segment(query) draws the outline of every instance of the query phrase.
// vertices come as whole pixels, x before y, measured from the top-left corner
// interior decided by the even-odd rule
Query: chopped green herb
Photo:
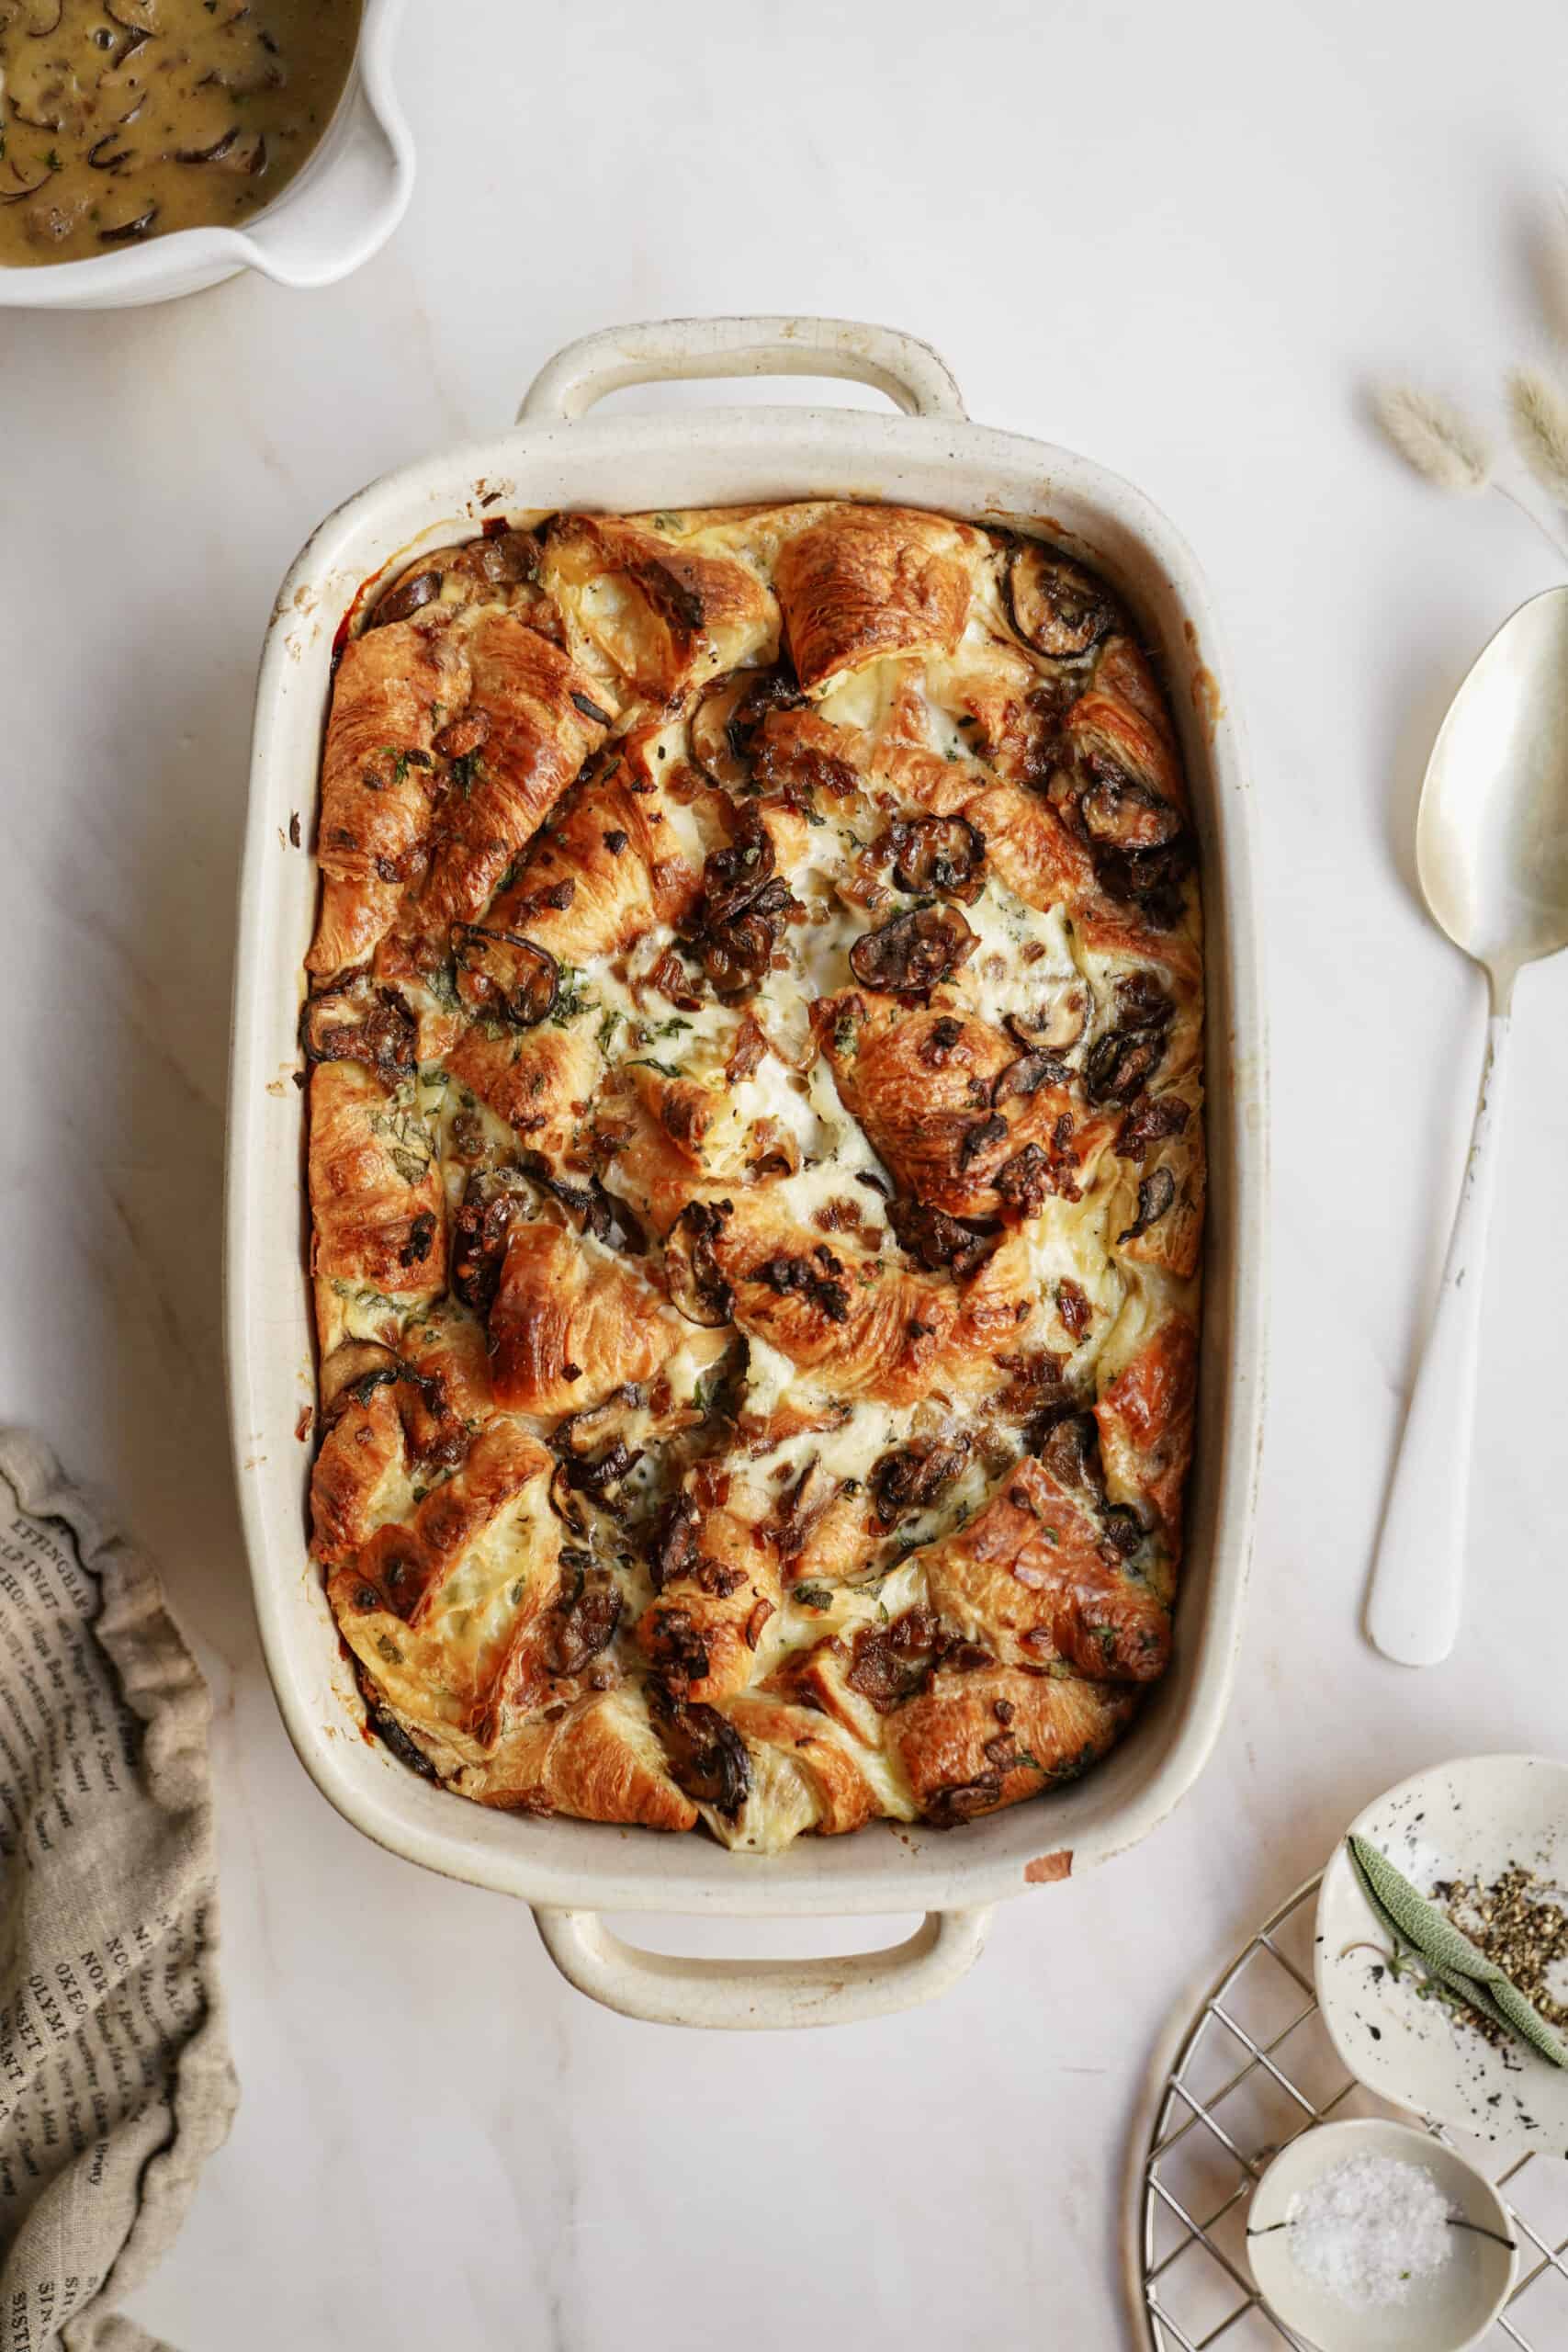
[[[588,994],[583,988],[583,975],[581,968],[567,963],[558,966],[558,982],[556,1001],[550,1014],[551,1025],[563,1029],[582,1013],[598,1009],[599,1000]]]
[[[611,1009],[605,1012],[596,1034],[596,1042],[602,1051],[608,1052],[616,1030],[625,1016],[618,1010]]]
[[[629,1057],[621,1067],[645,1067],[651,1068],[662,1076],[672,1080],[679,1080],[684,1074],[680,1067],[648,1056]]]
[[[830,1589],[823,1584],[807,1584],[795,1586],[790,1597],[797,1606],[818,1611],[829,1610],[833,1606],[834,1596]]]

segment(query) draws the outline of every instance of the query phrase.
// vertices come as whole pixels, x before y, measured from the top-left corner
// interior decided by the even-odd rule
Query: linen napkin
[[[0,2341],[8,2352],[158,2352],[152,2337],[113,2308],[149,2272],[177,2233],[204,2160],[225,2138],[237,2099],[217,1968],[217,1909],[207,1692],[197,1666],[167,1611],[153,1566],[118,1533],[108,1511],[70,1485],[50,1450],[32,1434],[0,1430]]]

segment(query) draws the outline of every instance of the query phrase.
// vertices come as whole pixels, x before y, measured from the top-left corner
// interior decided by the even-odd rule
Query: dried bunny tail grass
[[[1540,369],[1518,366],[1506,378],[1508,405],[1517,448],[1539,483],[1558,502],[1568,505],[1568,397]]]
[[[1373,397],[1374,415],[1393,446],[1418,473],[1437,486],[1452,492],[1471,495],[1490,486],[1494,456],[1487,438],[1460,410],[1443,399],[1396,384],[1379,390]]]

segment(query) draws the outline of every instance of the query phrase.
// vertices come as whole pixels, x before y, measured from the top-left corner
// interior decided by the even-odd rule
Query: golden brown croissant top
[[[343,651],[326,738],[318,845],[323,893],[300,1029],[310,1071],[311,1261],[322,1369],[311,1542],[376,1725],[406,1762],[482,1803],[713,1834],[753,1850],[890,1816],[953,1826],[1076,1776],[1118,1738],[1168,1658],[1193,1422],[1203,1181],[1201,944],[1191,817],[1171,717],[1127,612],[1098,575],[1043,542],[897,507],[822,503],[638,516],[565,514],[426,556],[380,594]]]

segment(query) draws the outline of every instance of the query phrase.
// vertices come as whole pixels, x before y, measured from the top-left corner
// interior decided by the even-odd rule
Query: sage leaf
[[[1434,1976],[1480,2013],[1525,2041],[1551,2064],[1568,2068],[1568,2046],[1498,1967],[1436,1905],[1424,1896],[1370,1840],[1354,1833],[1346,1840],[1354,1867],[1370,1901],[1387,1929],[1418,1954]]]

